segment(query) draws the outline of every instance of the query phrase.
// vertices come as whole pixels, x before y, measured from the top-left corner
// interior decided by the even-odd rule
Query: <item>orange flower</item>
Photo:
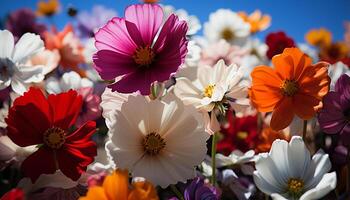
[[[60,7],[60,5],[59,0],[48,0],[47,2],[42,0],[37,3],[37,15],[42,16],[51,16],[56,13],[57,13]]]
[[[65,26],[63,30],[59,32],[54,28],[53,27],[52,33],[46,32],[44,33],[45,45],[47,49],[52,50],[56,49],[59,51],[60,57],[60,65],[65,68],[70,68],[78,72],[81,76],[85,75],[83,71],[82,71],[78,68],[78,64],[82,63],[84,62],[83,51],[83,47],[80,42],[78,38],[74,35],[73,28],[70,24],[66,26]]]
[[[268,15],[262,15],[261,11],[260,10],[256,10],[248,16],[247,13],[243,12],[238,12],[238,15],[245,21],[249,23],[251,27],[250,30],[251,33],[254,33],[265,30],[266,29],[270,26],[271,21],[271,17]]]
[[[134,182],[131,188],[129,190],[129,178],[127,170],[115,170],[113,174],[106,177],[102,185],[103,186],[94,186],[90,187],[85,197],[80,197],[79,200],[147,200],[159,200],[157,193],[153,185],[146,181]]]
[[[323,46],[327,46],[331,44],[332,40],[332,35],[328,30],[324,28],[319,28],[321,29],[313,29],[308,32],[305,36],[305,40],[311,45],[322,47]]]
[[[319,54],[320,59],[322,60],[330,63],[333,64],[339,61],[342,61],[348,57],[349,49],[345,43],[341,42],[335,42],[337,43],[333,43],[330,45],[322,47]]]
[[[269,127],[265,128],[264,128],[258,138],[256,145],[255,151],[256,153],[269,152],[273,142],[274,141],[277,139],[285,140],[289,141],[290,140],[290,136],[283,133],[284,132],[279,131],[275,131]]]
[[[313,117],[320,107],[322,99],[329,91],[329,87],[330,79],[328,75],[328,63],[320,62],[313,65],[311,58],[296,48],[286,48],[282,54],[277,55],[272,58],[272,62],[275,68],[273,68],[266,66],[259,66],[254,69],[251,74],[252,80],[252,85],[249,90],[249,94],[252,104],[261,112],[273,112],[270,124],[271,128],[275,130],[281,130],[287,127],[291,122],[295,114],[302,119],[307,120]]]

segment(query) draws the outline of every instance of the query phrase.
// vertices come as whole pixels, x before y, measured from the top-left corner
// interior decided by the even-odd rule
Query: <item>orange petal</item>
[[[320,101],[320,100],[312,96],[310,96],[302,94],[297,94],[293,96],[293,108],[296,115],[300,118],[304,120],[307,120],[311,118],[316,115],[315,107],[319,105]]]
[[[126,200],[128,197],[128,192],[129,194],[128,187],[128,171],[126,170],[117,170],[111,175],[106,177],[103,183],[103,187],[105,190],[108,200]]]
[[[134,188],[130,193],[128,199],[129,200],[157,200],[159,199],[155,188],[151,183],[146,181],[141,181],[143,182],[137,182],[133,183]]]
[[[109,200],[105,194],[105,192],[103,188],[98,186],[96,186],[89,188],[89,189],[87,193],[86,197],[82,197],[78,199],[80,200]]]
[[[272,129],[277,131],[285,128],[292,122],[294,115],[292,100],[292,98],[290,97],[284,97],[276,106],[272,114],[271,123],[270,121],[270,126]]]
[[[280,84],[281,84],[282,80],[281,78],[277,76],[276,71],[271,68],[272,67],[264,66],[258,66],[251,72],[252,82],[252,86],[257,85],[264,85],[272,87],[279,88]]]

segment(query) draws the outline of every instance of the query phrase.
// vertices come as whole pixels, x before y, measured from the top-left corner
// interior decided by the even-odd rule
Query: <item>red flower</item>
[[[22,200],[26,199],[24,197],[24,193],[21,189],[17,188],[15,188],[8,192],[3,195],[0,200]]]
[[[278,32],[273,32],[267,35],[265,42],[267,44],[268,48],[268,50],[266,54],[269,59],[272,59],[272,57],[278,54],[281,54],[285,48],[291,47],[295,47],[295,44],[292,38],[288,37],[284,32],[280,31]]]
[[[51,174],[59,169],[65,175],[73,180],[77,180],[89,164],[93,162],[94,158],[97,154],[96,145],[91,139],[91,135],[95,132],[96,128],[95,122],[89,121],[75,131],[71,131],[81,109],[82,103],[82,97],[78,95],[76,91],[71,90],[67,92],[56,95],[50,95],[46,98],[40,89],[30,88],[30,90],[20,97],[15,100],[13,106],[10,108],[8,118],[6,118],[8,136],[19,146],[39,145],[39,149],[24,160],[21,166],[21,169],[26,177],[30,177],[33,182],[42,174]]]
[[[258,135],[257,128],[257,116],[248,116],[240,118],[234,116],[232,112],[227,112],[227,122],[226,126],[221,128],[221,132],[223,135],[223,139],[220,140],[217,145],[217,151],[226,155],[229,155],[233,150],[237,149],[243,152],[245,152],[253,148],[254,148],[256,139]]]

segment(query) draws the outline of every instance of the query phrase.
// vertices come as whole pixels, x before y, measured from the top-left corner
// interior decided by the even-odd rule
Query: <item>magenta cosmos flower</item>
[[[169,79],[170,75],[176,72],[179,67],[184,61],[187,51],[187,38],[186,40],[187,25],[185,21],[179,21],[178,17],[173,14],[162,24],[163,18],[163,12],[161,6],[154,4],[143,4],[141,5],[132,5],[126,8],[125,13],[125,18],[116,17],[112,19],[103,27],[97,32],[95,36],[97,52],[93,57],[95,68],[103,79],[108,80],[116,79],[116,82],[108,86],[114,91],[122,93],[129,93],[139,91],[144,95],[150,94],[150,84],[155,81],[161,82]]]
[[[335,91],[331,91],[324,97],[323,102],[323,108],[320,112],[318,116],[318,120],[322,130],[327,133],[332,134],[338,134],[342,137],[342,141],[345,146],[350,146],[350,77],[344,73],[337,81],[335,87]]]

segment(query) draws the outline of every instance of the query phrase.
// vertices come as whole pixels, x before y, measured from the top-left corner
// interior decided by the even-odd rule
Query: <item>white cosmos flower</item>
[[[233,165],[239,165],[247,163],[253,161],[255,153],[254,150],[250,150],[245,153],[244,153],[239,150],[234,150],[229,156],[225,156],[221,154],[216,154],[216,160],[217,166],[218,168]]]
[[[50,77],[46,82],[46,89],[48,93],[52,94],[56,94],[67,91],[70,89],[72,89],[76,90],[82,88],[89,87],[93,87],[93,82],[86,78],[81,78],[79,74],[73,71],[68,72],[64,73],[60,80],[57,79],[53,77]]]
[[[165,188],[170,184],[174,184],[178,182],[183,182],[195,176],[195,172],[194,167],[200,164],[205,157],[207,149],[206,146],[206,141],[210,136],[204,132],[204,124],[200,115],[192,106],[186,106],[178,99],[173,95],[169,94],[161,100],[152,100],[140,95],[134,96],[130,95],[127,100],[121,107],[120,111],[118,110],[114,113],[115,119],[110,126],[109,133],[109,139],[106,144],[106,149],[117,167],[127,169],[132,173],[133,177],[143,177],[155,184]]]
[[[201,25],[199,19],[194,15],[189,15],[186,10],[182,9],[175,10],[175,9],[173,6],[169,5],[162,5],[163,10],[164,14],[164,19],[166,20],[170,15],[174,13],[175,14],[179,17],[179,20],[183,20],[187,22],[188,28],[186,35],[190,36],[194,35],[201,29]]]
[[[236,13],[229,9],[219,9],[215,12],[210,14],[209,21],[204,24],[204,36],[211,42],[215,42],[221,39],[225,39],[227,42],[232,43],[239,44],[243,44],[249,35],[250,33],[250,24],[246,22],[240,17]]]
[[[335,87],[335,84],[337,80],[338,80],[341,75],[346,74],[350,76],[350,70],[348,66],[343,63],[343,62],[340,61],[332,65],[328,68],[329,75],[331,79],[330,90],[334,91]]]
[[[269,195],[274,199],[282,200],[287,199],[298,199],[303,200],[320,199],[336,187],[336,172],[327,173],[331,168],[331,163],[327,154],[320,150],[311,158],[310,153],[300,136],[293,136],[290,142],[282,140],[275,140],[272,145],[270,152],[268,153],[258,154],[260,155],[256,162],[256,170],[254,173],[254,181],[257,187],[263,192]]]
[[[22,94],[27,90],[31,83],[36,83],[41,82],[44,78],[43,66],[32,66],[26,64],[27,60],[36,54],[44,50],[44,44],[40,37],[40,36],[31,33],[27,33],[22,36],[15,45],[14,38],[11,32],[7,30],[0,30],[0,89],[3,89],[11,85],[12,89],[18,94]]]

